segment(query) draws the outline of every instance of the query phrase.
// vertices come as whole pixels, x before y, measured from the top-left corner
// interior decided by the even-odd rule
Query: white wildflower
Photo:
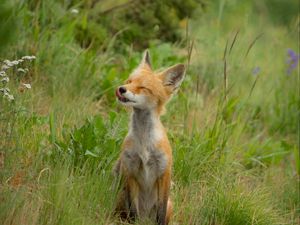
[[[11,67],[15,65],[15,61],[6,60],[2,61],[7,65],[5,66]]]
[[[13,101],[14,100],[14,96],[12,95],[7,95],[7,97],[9,101]]]
[[[36,59],[36,57],[32,55],[33,56],[24,56],[23,55],[22,60],[31,60],[29,61]]]
[[[8,83],[9,81],[9,77],[5,77],[1,79],[1,82],[4,83]]]
[[[0,71],[0,77],[5,77],[6,75],[5,71]]]
[[[8,88],[0,88],[0,92],[5,93],[10,93],[10,89]]]
[[[17,71],[20,72],[24,73],[28,72],[28,68],[26,72],[26,70],[22,68],[18,68]]]
[[[15,60],[11,62],[13,65],[18,65],[19,64],[18,60]]]
[[[21,63],[25,60],[22,59],[19,59],[18,62]]]
[[[27,89],[31,89],[31,84],[23,83],[23,84]]]
[[[77,9],[71,9],[71,13],[74,14],[78,14],[79,12],[79,10]]]
[[[5,65],[4,64],[1,68],[2,70],[6,70],[10,68],[9,66]]]
[[[9,95],[10,91],[9,88],[0,88],[0,92],[4,93],[3,94],[3,97],[6,97],[9,101],[13,101],[14,100],[14,96],[10,94]]]

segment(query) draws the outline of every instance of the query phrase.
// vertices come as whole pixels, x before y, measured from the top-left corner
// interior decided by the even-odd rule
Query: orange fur
[[[116,173],[122,176],[124,181],[117,205],[116,211],[122,219],[133,220],[137,217],[143,218],[147,217],[157,222],[157,224],[164,225],[169,223],[172,213],[172,203],[169,196],[170,194],[172,159],[172,150],[164,128],[159,119],[164,110],[165,105],[173,93],[179,86],[184,76],[184,66],[181,64],[170,68],[163,72],[157,73],[152,71],[150,61],[149,53],[146,52],[144,58],[139,66],[129,77],[125,84],[118,89],[116,93],[122,104],[132,106],[133,110],[132,118],[130,128],[122,146],[122,151],[115,167]]]

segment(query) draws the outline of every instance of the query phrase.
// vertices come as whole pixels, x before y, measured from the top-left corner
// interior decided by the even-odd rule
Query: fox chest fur
[[[161,148],[159,144],[165,136],[165,132],[160,123],[160,121],[153,117],[149,111],[135,109],[132,116],[130,128],[129,132],[125,140],[123,147],[123,151],[121,157],[122,170],[129,176],[134,177],[137,181],[142,189],[152,189],[155,182],[166,170],[168,165],[169,158],[167,154]]]

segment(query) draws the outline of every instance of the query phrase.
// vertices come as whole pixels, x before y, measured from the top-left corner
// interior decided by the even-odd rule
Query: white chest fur
[[[124,149],[122,157],[122,162],[125,168],[130,175],[136,178],[140,185],[146,189],[149,188],[151,189],[158,177],[160,177],[164,172],[167,166],[167,157],[164,152],[159,149],[156,149],[153,145],[143,146],[136,142],[130,149]]]
[[[129,132],[127,138],[131,140],[131,146],[127,149],[123,149],[122,162],[128,173],[135,177],[139,183],[141,187],[148,188],[152,188],[157,178],[161,176],[164,172],[167,166],[167,156],[162,150],[157,147],[159,142],[164,136],[164,131],[160,122],[159,119],[154,117],[152,113],[148,111],[136,110],[133,114]]]

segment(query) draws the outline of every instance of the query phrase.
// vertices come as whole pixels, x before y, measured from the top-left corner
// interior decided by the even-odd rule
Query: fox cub
[[[122,105],[132,107],[132,111],[131,120],[128,133],[123,143],[120,156],[113,171],[122,178],[122,188],[118,200],[115,212],[124,220],[133,221],[137,218],[141,220],[148,219],[160,225],[168,224],[172,213],[172,204],[169,196],[171,180],[172,156],[172,150],[165,130],[160,120],[160,116],[164,111],[164,107],[176,89],[178,89],[184,77],[186,67],[182,64],[178,64],[160,72],[153,71],[151,66],[149,52],[146,50],[140,64],[129,77],[125,84],[117,88],[116,93],[118,100]]]

